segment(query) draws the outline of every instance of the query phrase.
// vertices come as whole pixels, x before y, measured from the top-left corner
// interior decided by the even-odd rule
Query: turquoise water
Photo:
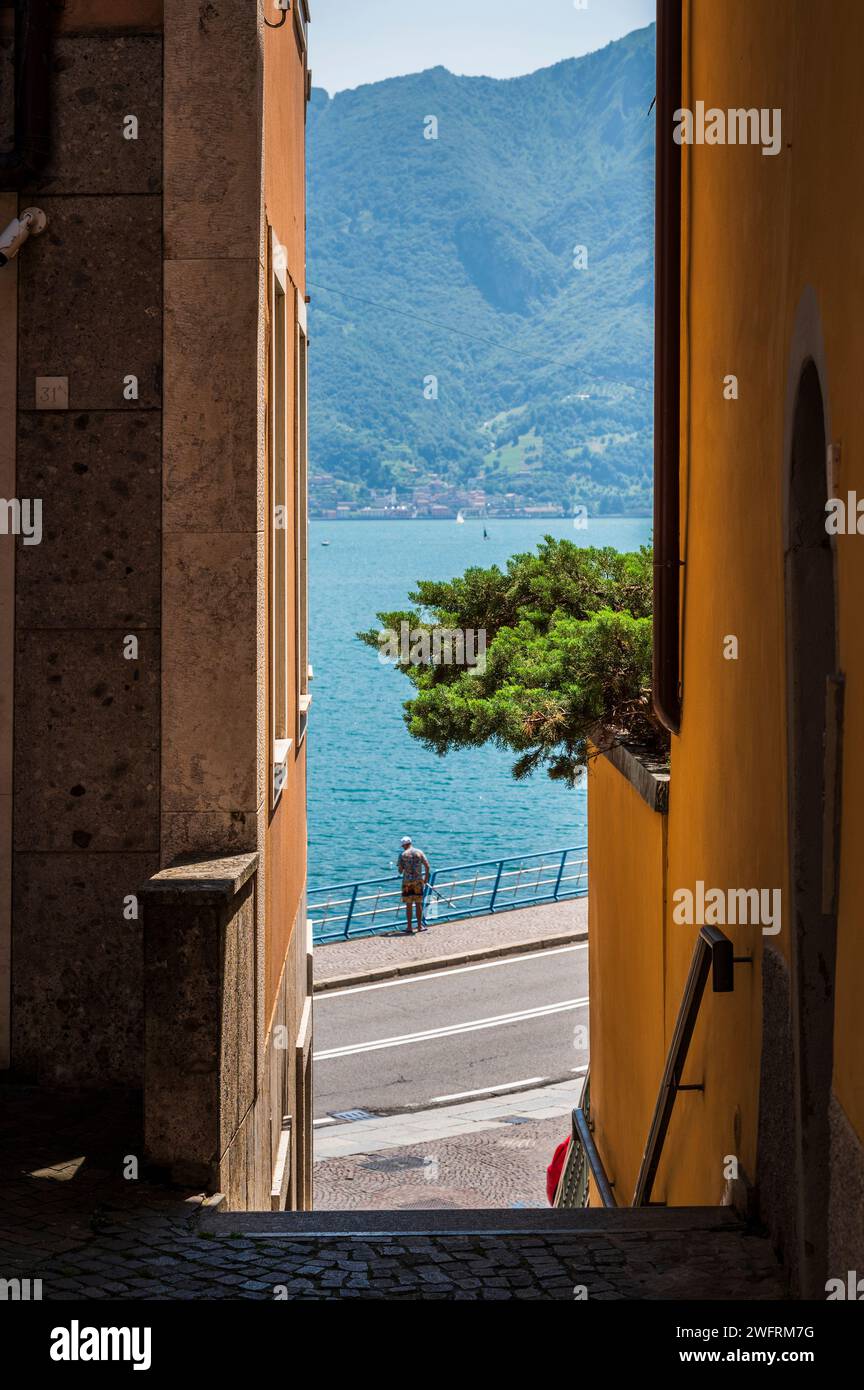
[[[417,578],[450,579],[472,565],[504,565],[511,554],[534,549],[545,534],[572,539],[575,543],[631,550],[651,540],[649,518],[592,519],[587,530],[575,530],[571,520],[487,520],[488,540],[483,539],[483,521],[468,519],[464,525],[443,521],[383,522],[313,520],[310,524],[310,655],[315,671],[309,729],[309,878],[311,887],[391,874],[402,834],[410,834],[437,867],[531,853],[584,843],[586,813],[585,792],[550,782],[544,772],[520,784],[511,779],[512,754],[493,747],[452,752],[441,759],[411,738],[402,720],[402,706],[414,687],[355,637],[356,631],[376,625],[376,613],[409,606],[407,597]]]

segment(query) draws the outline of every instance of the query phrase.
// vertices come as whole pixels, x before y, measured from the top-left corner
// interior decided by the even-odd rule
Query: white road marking
[[[315,1062],[427,1041],[533,1019],[586,1007],[589,1001],[587,996],[580,999],[563,1001],[559,1003],[473,1021],[415,1033],[390,1037],[331,1049],[313,1054]]]
[[[572,1078],[507,1095],[499,1095],[439,1106],[425,1105],[411,1111],[360,1122],[317,1134],[315,1144],[315,1164],[350,1155],[375,1153],[383,1155],[392,1150],[417,1146],[428,1155],[437,1140],[493,1130],[503,1131],[509,1116],[517,1115],[533,1121],[538,1113],[556,1110],[563,1124],[562,1135],[569,1129],[571,1112],[578,1100],[579,1084]],[[466,1120],[472,1122],[466,1131]]]
[[[495,1086],[488,1087],[447,1095],[430,1098],[429,1104],[449,1102],[480,1096],[505,1092],[532,1085],[541,1085],[546,1081],[546,1077],[534,1077],[523,1080],[505,1083]]]
[[[424,982],[474,971],[521,963],[526,961],[549,957],[570,952],[588,950],[588,942],[571,945],[481,962],[471,965],[445,968],[366,985],[350,986],[343,989],[319,991],[314,1000],[318,1009],[324,1001],[342,996]]]

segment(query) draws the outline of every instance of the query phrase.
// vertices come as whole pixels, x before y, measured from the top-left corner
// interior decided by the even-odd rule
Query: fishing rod
[[[443,896],[438,889],[434,887],[431,883],[427,883],[426,888],[453,909],[456,910],[455,903]]]

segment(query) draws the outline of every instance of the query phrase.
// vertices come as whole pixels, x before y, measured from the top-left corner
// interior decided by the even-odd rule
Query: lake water
[[[309,875],[310,887],[392,874],[401,836],[409,833],[437,867],[576,846],[586,841],[586,793],[551,782],[544,772],[518,784],[511,777],[512,754],[493,747],[457,751],[440,758],[410,736],[404,724],[402,706],[414,687],[392,667],[380,663],[376,652],[355,639],[356,632],[377,625],[376,613],[409,607],[408,594],[418,579],[451,579],[472,565],[504,565],[512,554],[534,550],[545,534],[568,538],[579,544],[633,550],[651,540],[649,518],[592,519],[586,530],[574,530],[572,520],[491,520],[486,522],[467,519],[464,525],[443,521],[310,521],[310,658],[315,670],[309,726]]]

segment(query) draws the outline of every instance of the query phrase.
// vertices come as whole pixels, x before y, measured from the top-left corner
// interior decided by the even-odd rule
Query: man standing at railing
[[[407,934],[413,934],[412,921],[412,907],[416,915],[418,932],[428,930],[422,921],[423,911],[424,891],[430,876],[430,867],[428,859],[422,851],[412,845],[411,838],[406,836],[401,841],[402,848],[397,863],[397,868],[402,878],[402,899],[406,908],[407,920]]]

